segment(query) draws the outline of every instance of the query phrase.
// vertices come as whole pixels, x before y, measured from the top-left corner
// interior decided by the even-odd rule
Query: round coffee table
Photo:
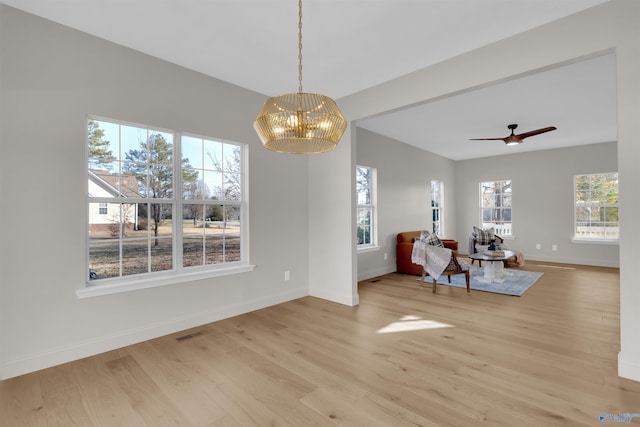
[[[483,277],[478,279],[479,281],[486,282],[504,282],[504,271],[503,267],[508,259],[516,256],[516,252],[509,250],[503,250],[504,254],[498,255],[488,255],[480,252],[469,255],[470,259],[479,261],[479,265],[482,266],[482,261],[486,262],[483,272]]]

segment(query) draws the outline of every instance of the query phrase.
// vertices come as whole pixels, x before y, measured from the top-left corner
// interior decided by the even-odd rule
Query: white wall
[[[330,152],[309,157],[309,179],[308,184],[309,200],[309,233],[307,242],[309,249],[309,285],[310,295],[348,305],[356,305],[360,302],[357,291],[355,239],[355,147],[350,142],[353,127],[349,125],[342,140],[336,149]]]
[[[444,216],[447,237],[455,238],[456,234],[455,212],[456,212],[454,168],[454,161],[363,129],[357,128],[357,164],[377,168],[378,242],[380,249],[375,251],[359,253],[357,260],[358,280],[362,280],[391,272],[396,271],[396,237],[399,232],[418,230],[431,230],[432,222],[430,183],[433,178],[444,182],[446,205]],[[386,252],[388,260],[383,260]]]
[[[478,191],[480,182],[510,179],[512,183],[513,203],[512,212],[514,240],[505,241],[509,248],[522,251],[526,259],[614,267],[619,267],[619,249],[617,244],[592,244],[572,242],[573,232],[574,204],[573,176],[579,174],[609,172],[618,171],[616,143],[598,144],[461,161],[455,162],[457,185],[455,193],[458,208],[456,221],[460,229],[456,239],[464,244],[462,252],[467,253],[467,238],[473,226],[479,223]],[[552,244],[557,244],[558,251],[552,251]],[[541,250],[535,249],[539,242]]]
[[[251,125],[266,97],[208,77],[24,13],[0,4],[0,144],[0,230],[0,378],[5,378],[262,307],[308,294],[308,238],[307,161],[305,157],[280,155],[264,150]],[[253,272],[144,290],[79,300],[75,290],[84,287],[86,276],[85,258],[87,177],[85,153],[87,113],[95,115],[195,133],[249,144],[250,240],[250,261],[257,266]],[[291,281],[284,282],[284,270],[290,270]]]
[[[640,381],[640,309],[640,288],[637,284],[636,271],[633,267],[640,253],[637,243],[640,239],[640,222],[634,220],[640,210],[640,192],[635,191],[640,184],[640,170],[637,166],[640,155],[640,83],[640,3],[636,0],[614,0],[563,19],[459,56],[369,89],[338,100],[345,115],[350,120],[360,119],[488,84],[605,52],[615,51],[617,60],[618,160],[621,199],[620,206],[621,228],[620,250],[621,296],[621,351],[619,355],[619,375]],[[346,276],[342,286],[354,288],[357,284],[346,282]],[[520,52],[516,60],[504,60]],[[355,144],[348,135],[346,143]],[[462,233],[463,223],[457,230]]]

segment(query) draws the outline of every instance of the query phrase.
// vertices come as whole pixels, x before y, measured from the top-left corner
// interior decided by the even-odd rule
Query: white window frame
[[[174,173],[172,198],[158,199],[160,203],[172,205],[172,220],[176,223],[181,224],[183,204],[192,202],[182,198],[182,155],[181,144],[182,136],[190,136],[239,146],[241,159],[241,199],[233,203],[240,207],[240,261],[235,261],[189,267],[183,267],[182,248],[182,227],[173,225],[171,234],[172,246],[172,268],[168,270],[135,274],[94,280],[90,280],[90,274],[86,274],[86,286],[76,291],[78,298],[84,298],[187,282],[207,278],[252,271],[256,266],[249,263],[249,227],[248,178],[247,161],[248,149],[247,144],[226,141],[216,138],[198,136],[171,130],[165,130],[157,127],[94,116],[87,116],[85,124],[92,120],[111,123],[120,127],[130,126],[173,134],[173,170],[180,173]],[[94,203],[151,203],[153,199],[146,198],[134,199],[94,197],[87,190],[86,241],[86,268],[91,272],[90,257],[89,207]],[[88,147],[85,141],[87,170],[89,167],[89,156]],[[229,202],[216,201],[216,204],[224,204]],[[119,159],[123,159],[124,155],[118,154]]]
[[[513,238],[513,188],[513,184],[512,180],[505,179],[503,180],[496,180],[479,182],[479,223],[482,228],[494,228],[495,233],[503,238]],[[492,206],[491,198],[485,188],[494,188],[498,187],[502,190],[507,185],[509,189],[508,205],[496,206]],[[484,211],[489,209],[502,211],[502,221],[493,221],[489,220],[485,221]],[[503,213],[509,209],[509,220],[503,219],[508,216]],[[504,190],[495,194],[507,194]],[[498,196],[502,203],[504,196]]]
[[[580,226],[584,221],[580,219],[579,210],[584,209],[590,210],[594,208],[603,211],[601,215],[606,215],[607,210],[614,210],[619,211],[619,177],[618,172],[606,172],[602,173],[579,174],[574,176],[573,182],[574,186],[574,233],[572,241],[583,243],[610,243],[617,244],[619,241],[619,217],[615,225],[607,225],[605,220],[595,222],[605,222],[600,228],[603,230],[597,236],[593,230],[586,230],[585,227],[592,227],[589,225]],[[593,191],[592,184],[592,178],[608,178],[616,181],[615,202],[601,203],[598,201],[593,201],[592,195]],[[588,200],[584,201],[580,201],[578,195],[579,194],[578,183],[578,178],[587,178],[589,181]]]
[[[377,212],[377,169],[372,167],[357,164],[355,174],[356,172],[356,232],[359,234],[356,236],[357,244],[357,250],[360,252],[378,249]],[[370,175],[368,185],[369,200],[362,199],[358,190],[360,185],[358,179],[359,169],[364,169],[368,170]],[[369,224],[370,242],[360,243],[359,232],[362,222],[360,218],[362,210],[369,213]]]
[[[431,182],[431,207],[432,229],[431,231],[440,237],[444,237],[445,235],[444,206],[445,208],[444,197],[444,182],[439,180],[433,179]]]

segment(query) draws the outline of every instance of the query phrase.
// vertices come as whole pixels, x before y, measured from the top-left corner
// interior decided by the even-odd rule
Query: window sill
[[[376,245],[363,245],[357,247],[357,253],[365,253],[372,252],[380,250],[380,246]]]
[[[598,244],[611,245],[619,245],[619,240],[611,240],[595,239],[579,238],[575,238],[575,237],[571,239],[572,243]]]
[[[133,278],[125,282],[121,281],[94,285],[89,284],[85,288],[76,290],[77,299],[81,299],[151,288],[162,286],[171,285],[214,277],[218,277],[235,274],[253,271],[256,265],[240,265],[231,267],[202,271],[165,275],[160,275],[152,277],[146,277],[137,279]]]

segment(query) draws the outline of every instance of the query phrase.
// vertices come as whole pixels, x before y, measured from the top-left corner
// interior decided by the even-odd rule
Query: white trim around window
[[[360,165],[356,165],[356,217],[357,249],[359,253],[377,250],[379,249],[377,231],[377,172],[376,168]]]
[[[614,244],[619,244],[619,211],[618,172],[613,172],[574,175],[574,231],[572,242],[579,243]]]
[[[85,289],[77,289],[77,297],[82,298],[143,289],[251,271],[256,267],[248,262],[249,244],[247,145],[110,119],[87,117],[87,164],[88,174],[87,211],[87,280]],[[96,215],[105,205],[109,214]]]

